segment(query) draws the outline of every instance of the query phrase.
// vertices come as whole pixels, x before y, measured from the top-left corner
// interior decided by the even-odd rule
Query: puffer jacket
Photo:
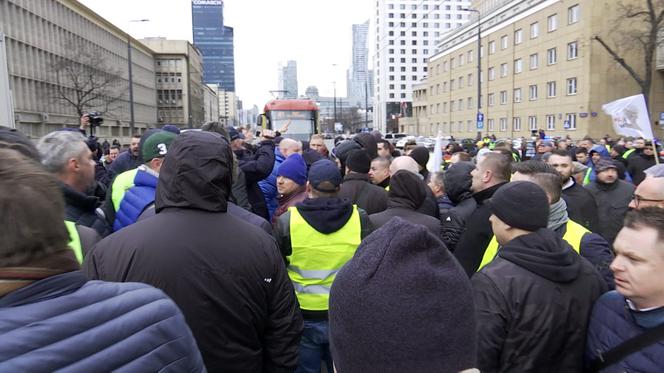
[[[45,372],[49,371],[78,372],[108,371],[127,372],[205,372],[202,359],[190,330],[177,306],[161,291],[145,284],[135,283],[113,283],[87,280],[81,272],[75,271],[49,277],[10,293],[0,299],[0,372]]]
[[[641,312],[632,310],[628,305],[624,296],[615,291],[603,295],[595,304],[592,314],[588,331],[586,348],[585,353],[586,363],[589,364],[598,357],[600,353],[604,354],[622,343],[647,331],[648,329],[664,323],[664,310],[660,308],[652,311]],[[660,372],[664,366],[664,341],[660,341],[626,357],[621,361],[602,370],[607,373],[638,372]]]

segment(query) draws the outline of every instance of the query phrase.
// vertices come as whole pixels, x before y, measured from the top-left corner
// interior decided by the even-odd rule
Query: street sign
[[[568,129],[570,128],[570,124],[569,120],[565,120],[564,123],[564,129]]]
[[[664,112],[660,112],[659,119],[659,125],[664,125]]]
[[[478,122],[483,122],[484,118],[484,117],[483,113],[479,112],[477,114],[477,122],[480,123]]]
[[[483,126],[483,121],[478,121],[477,124],[477,129],[481,129],[479,130],[483,129],[484,125]]]

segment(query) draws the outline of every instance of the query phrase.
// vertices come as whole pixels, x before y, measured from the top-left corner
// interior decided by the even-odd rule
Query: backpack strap
[[[664,324],[662,324],[628,340],[615,347],[603,354],[600,354],[596,359],[591,362],[590,367],[590,372],[598,372],[605,368],[621,361],[628,356],[664,339]]]

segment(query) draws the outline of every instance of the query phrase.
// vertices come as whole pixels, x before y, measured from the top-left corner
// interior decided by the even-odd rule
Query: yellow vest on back
[[[359,213],[357,207],[353,205],[353,212],[347,223],[339,230],[330,234],[320,233],[308,224],[295,207],[290,207],[290,232],[292,252],[289,257],[288,273],[294,287],[301,309],[312,311],[328,311],[330,288],[338,272],[346,262],[352,258],[361,241],[361,226]]]
[[[77,230],[75,223],[70,221],[65,221],[65,224],[68,231],[70,237],[69,246],[74,252],[77,260],[78,260],[79,264],[82,264],[83,260],[82,245],[81,247],[80,237]]]
[[[580,253],[581,240],[586,233],[590,233],[590,231],[581,225],[575,222],[570,219],[566,224],[566,232],[563,237],[564,240],[571,245],[574,250],[578,253]],[[499,245],[494,234],[491,240],[485,251],[480,265],[476,271],[479,271],[493,260],[497,254],[499,249]]]

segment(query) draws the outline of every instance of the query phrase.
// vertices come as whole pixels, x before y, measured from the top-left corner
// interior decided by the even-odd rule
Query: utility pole
[[[336,97],[336,82],[333,82],[334,88],[334,95],[333,100],[334,100],[333,104],[334,112],[334,122],[336,126],[337,120],[337,113],[336,102],[337,104]]]
[[[365,74],[365,99],[365,128],[368,128],[368,84],[367,82],[368,78],[368,74]]]
[[[482,101],[481,98],[481,38],[481,15],[480,11],[476,9],[465,8],[461,10],[470,12],[474,12],[478,14],[477,27],[477,104],[476,127],[479,132],[481,138],[481,129],[483,129],[483,120],[484,118],[481,112]]]

